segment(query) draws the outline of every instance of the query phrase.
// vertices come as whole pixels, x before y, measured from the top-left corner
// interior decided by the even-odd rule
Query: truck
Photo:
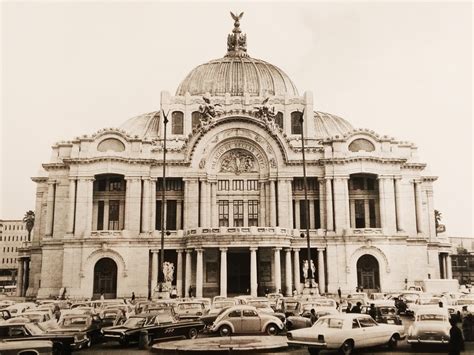
[[[424,292],[434,293],[451,292],[459,292],[459,283],[457,279],[424,279],[422,285]]]

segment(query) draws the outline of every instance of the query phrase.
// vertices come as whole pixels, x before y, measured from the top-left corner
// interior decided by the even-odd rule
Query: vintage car
[[[218,316],[209,330],[214,333],[218,333],[222,336],[228,336],[232,334],[256,334],[265,333],[269,335],[276,335],[284,329],[284,324],[280,319],[272,315],[260,312],[259,313],[255,307],[246,305],[238,305],[227,309]]]
[[[122,345],[126,345],[130,343],[139,341],[140,331],[147,330],[150,342],[159,339],[173,337],[184,337],[190,339],[196,338],[198,334],[204,327],[204,323],[197,321],[181,321],[176,319],[171,312],[164,309],[151,313],[144,313],[132,316],[121,325],[111,327],[103,328],[102,332],[105,339],[117,341]]]
[[[317,354],[323,349],[338,350],[344,354],[351,354],[354,349],[383,345],[387,345],[392,348],[396,347],[399,340],[404,338],[404,330],[403,326],[383,324],[379,324],[373,320],[371,316],[360,314],[350,314],[341,313],[336,315],[330,315],[322,317],[311,327],[290,331],[287,334],[287,341],[289,345],[297,345],[308,346],[309,353],[312,355]]]
[[[438,306],[439,306],[440,302],[444,304],[446,306],[444,302],[443,301],[444,299],[439,297],[435,297],[429,296],[423,295],[425,296],[420,297],[414,302],[413,303],[409,303],[406,312],[407,315],[411,315],[412,316],[416,314],[420,309],[427,308],[432,308]]]
[[[25,319],[25,318],[29,320],[30,322],[35,323],[39,323],[42,329],[43,327],[44,330],[56,327],[57,323],[56,321],[49,312],[45,311],[41,312],[41,311],[32,310],[34,311],[27,311],[22,313],[20,318]]]
[[[0,354],[5,355],[33,355],[31,354],[40,355],[51,355],[53,351],[53,343],[48,340],[19,340],[21,341],[16,341],[0,342]]]
[[[101,312],[99,316],[101,321],[101,327],[107,327],[117,325],[115,322],[125,317],[119,317],[124,313],[119,309],[110,308],[102,311]]]
[[[431,308],[427,308],[419,309],[415,315],[415,320],[408,330],[407,342],[415,349],[424,344],[449,344],[450,330],[449,315],[446,308],[433,307]]]
[[[88,339],[85,333],[67,334],[58,333],[54,334],[45,332],[41,327],[34,323],[26,323],[22,324],[0,324],[0,340],[5,340],[9,341],[14,340],[49,340],[53,342],[54,354],[69,354],[71,351],[83,348],[87,345]]]
[[[310,312],[305,312],[304,315],[298,316],[290,316],[286,318],[286,326],[287,330],[299,329],[304,328],[311,327],[312,325],[310,318]],[[339,310],[330,308],[326,308],[324,309],[315,309],[316,316],[316,320],[324,316],[330,315],[339,314]]]
[[[275,311],[282,313],[284,313],[286,317],[297,314],[300,301],[297,299],[293,297],[284,297],[278,299],[276,305]]]
[[[206,314],[205,305],[201,302],[188,301],[184,302],[177,303],[174,307],[176,313],[179,319],[197,319]]]
[[[87,340],[86,346],[89,347],[93,343],[99,342],[102,336],[101,331],[100,320],[90,315],[70,314],[63,317],[58,323],[58,327],[53,329],[48,329],[46,333],[53,334],[86,334]]]
[[[393,306],[387,306],[375,305],[376,317],[375,319],[377,323],[394,324],[401,325],[402,323],[400,316],[397,313],[397,309]],[[370,306],[361,306],[361,314],[370,314]]]

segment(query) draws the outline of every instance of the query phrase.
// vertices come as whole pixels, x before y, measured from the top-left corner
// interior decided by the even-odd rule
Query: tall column
[[[151,276],[151,284],[152,294],[153,296],[153,291],[156,289],[158,281],[158,255],[159,251],[155,250],[151,250],[152,256]]]
[[[178,297],[184,297],[185,295],[183,292],[183,249],[178,249],[176,250],[177,254],[177,262],[176,281],[176,285],[177,293]]]
[[[315,204],[313,199],[309,199],[308,201],[309,207],[309,228],[311,229],[315,229],[315,214],[314,210],[315,208]]]
[[[276,224],[276,199],[275,184],[275,180],[270,180],[269,182],[270,196],[269,200],[270,202],[270,208],[269,212],[270,220],[270,226],[275,228]]]
[[[424,234],[423,217],[422,197],[421,190],[421,181],[417,180],[414,181],[415,187],[415,196],[416,212],[416,216],[417,232],[420,234]]]
[[[84,236],[89,236],[91,235],[92,225],[93,203],[93,186],[94,178],[91,178],[86,180],[87,186],[87,193],[86,214],[86,220]]]
[[[402,194],[401,181],[401,177],[397,177],[396,179],[395,177],[395,195],[396,211],[397,231],[404,231],[404,225],[402,203]]]
[[[299,294],[301,286],[300,283],[300,264],[299,253],[300,249],[296,248],[294,249],[293,250],[293,260],[294,264],[293,268],[294,276],[294,287],[298,292]]]
[[[348,184],[348,177],[334,177],[334,194],[336,197],[334,202],[335,218],[336,223],[335,227],[338,235],[342,235],[343,231],[349,227],[349,207]]]
[[[324,253],[324,249],[322,249],[318,248],[318,280],[319,290],[320,294],[326,293],[325,292],[325,270]]]
[[[288,197],[287,212],[288,224],[288,228],[292,229],[293,227],[293,206],[292,187],[292,179],[290,179],[286,181]]]
[[[199,186],[197,178],[184,178],[185,184],[185,208],[184,229],[197,228],[198,224],[199,198]]]
[[[182,217],[183,201],[178,199],[176,205],[176,228],[177,230],[182,229]]]
[[[278,182],[278,226],[285,228],[292,228],[292,225],[289,224],[290,221],[289,216],[291,209],[289,211],[288,208],[289,202],[288,189],[287,185],[288,181],[284,179],[279,179]]]
[[[69,234],[73,234],[74,232],[74,218],[75,206],[76,184],[76,179],[74,178],[70,178],[69,181],[69,185],[68,206],[68,216],[67,233]]]
[[[283,248],[274,248],[274,276],[275,292],[280,292],[281,290],[281,267],[280,254],[280,250]]]
[[[427,204],[426,205],[427,212],[426,216],[428,223],[427,222],[428,228],[428,233],[430,240],[436,237],[436,232],[435,217],[433,199],[433,191],[432,189],[429,185],[426,191]]]
[[[137,233],[139,232],[140,211],[141,195],[141,178],[133,177],[126,177],[126,190],[125,213],[125,230]]]
[[[446,258],[447,264],[447,279],[451,279],[453,278],[452,271],[452,263],[450,254],[447,254]]]
[[[142,183],[143,181],[143,186],[142,207],[142,215],[141,232],[147,233],[151,230],[149,230],[150,226],[150,179],[148,178],[143,178]]]
[[[227,248],[220,248],[221,255],[220,260],[220,295],[226,297],[227,297]]]
[[[325,207],[326,203],[325,192],[325,183],[324,179],[318,178],[319,188],[319,197],[318,195],[319,201],[320,221],[321,229],[326,229],[326,218]]]
[[[191,287],[192,283],[192,250],[187,248],[186,252],[185,273],[185,285],[184,296],[188,295],[190,287]]]
[[[211,196],[211,227],[218,227],[218,215],[217,194],[217,180],[216,182],[215,180],[210,182]]]
[[[266,209],[265,188],[265,184],[262,180],[259,183],[259,219],[258,226],[263,227],[263,226],[267,226],[266,217]]]
[[[196,297],[201,298],[203,294],[203,249],[199,248],[197,249],[196,250],[197,254],[196,263]]]
[[[54,214],[55,204],[55,189],[56,181],[52,180],[51,179],[48,183],[47,207],[46,220],[46,227],[45,236],[48,237],[52,237],[53,233]]]
[[[24,268],[23,259],[19,259],[18,266],[17,284],[17,288],[16,293],[18,297],[22,297],[23,284],[24,276]]]
[[[293,288],[292,281],[292,275],[291,254],[291,249],[287,248],[289,249],[285,249],[285,275],[286,291],[286,295],[291,297]]]
[[[251,296],[257,297],[258,290],[257,275],[257,247],[250,247],[250,292]]]
[[[200,209],[200,218],[201,216],[200,226],[204,228],[208,228],[209,227],[208,218],[209,211],[208,190],[208,182],[204,180],[202,182],[201,180]]]
[[[86,229],[90,231],[91,227],[86,228],[87,224],[87,220],[89,219],[88,215],[92,216],[92,192],[90,198],[89,197],[90,190],[89,186],[92,185],[93,188],[93,179],[86,177],[87,178],[82,177],[77,180],[76,208],[75,217],[75,223],[74,236],[83,236],[87,235]]]
[[[332,185],[332,179],[330,178],[325,178],[326,184],[325,194],[326,198],[325,200],[326,204],[326,209],[325,213],[326,217],[326,227],[327,231],[334,231],[333,214],[333,206]]]
[[[294,214],[295,222],[294,220],[295,229],[300,229],[301,227],[300,208],[300,200],[296,199],[294,202],[294,208],[295,212]]]
[[[150,200],[149,198],[150,206],[150,214],[149,229],[152,233],[156,228],[156,178],[152,178],[149,183],[150,189]]]
[[[385,199],[385,189],[384,178],[380,177],[376,180],[378,181],[379,199],[379,206],[380,214],[379,212],[380,218],[380,226],[382,229],[386,228],[386,220]]]
[[[447,255],[443,253],[442,256],[443,265],[444,273],[443,278],[446,279],[448,278],[448,270],[447,259]]]
[[[379,179],[379,201],[381,208],[381,222],[383,220],[382,228],[385,228],[385,233],[392,234],[396,233],[396,223],[395,200],[394,183],[392,177],[380,176]],[[380,191],[380,186],[382,186],[382,191]],[[384,209],[382,211],[382,205]]]

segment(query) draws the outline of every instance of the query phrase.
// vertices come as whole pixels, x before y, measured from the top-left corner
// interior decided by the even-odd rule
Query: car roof
[[[416,310],[416,315],[425,314],[431,314],[448,315],[448,310],[447,308],[433,307],[423,307],[421,308]]]
[[[354,313],[339,313],[336,315],[337,314],[328,315],[321,317],[318,319],[327,318],[334,318],[345,319],[364,318],[371,318],[371,316],[366,314]]]

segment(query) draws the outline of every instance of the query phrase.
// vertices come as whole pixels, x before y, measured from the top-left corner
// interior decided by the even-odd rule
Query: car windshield
[[[285,308],[290,311],[292,310],[296,310],[298,306],[298,302],[286,302]]]
[[[214,303],[213,308],[218,309],[220,309],[233,306],[234,304],[235,303],[231,301],[229,302],[218,302]]]
[[[383,307],[385,308],[380,308],[380,313],[383,315],[395,315],[396,313],[396,309],[391,307]]]
[[[437,305],[440,301],[440,299],[435,298],[431,298],[429,299],[421,299],[419,300],[419,304],[424,305]]]
[[[141,317],[130,317],[123,325],[124,327],[131,328],[136,328],[143,327],[146,319]]]
[[[87,318],[85,317],[75,317],[73,318],[65,318],[62,323],[61,326],[68,327],[83,326],[87,325]]]
[[[36,324],[34,323],[26,323],[25,326],[33,336],[44,334],[44,333],[43,329]]]
[[[253,307],[260,308],[268,308],[270,307],[268,301],[258,300],[259,301],[255,300],[251,301],[248,301],[248,305],[255,306]]]
[[[333,300],[320,300],[316,302],[315,305],[317,305],[321,307],[335,307],[336,305],[335,301]]]
[[[35,322],[41,322],[43,319],[42,315],[36,314],[23,314],[22,317],[28,318],[30,321]]]
[[[440,314],[422,314],[417,317],[418,322],[419,321],[447,321],[447,317]]]
[[[307,303],[302,306],[302,310],[305,311],[310,311],[310,310],[318,307],[318,304],[314,303]]]
[[[204,306],[200,303],[191,303],[189,304],[179,304],[178,307],[179,310],[199,309],[202,309],[203,307]]]
[[[335,318],[320,318],[315,324],[316,327],[323,328],[329,328],[342,329],[343,325],[343,319]]]

